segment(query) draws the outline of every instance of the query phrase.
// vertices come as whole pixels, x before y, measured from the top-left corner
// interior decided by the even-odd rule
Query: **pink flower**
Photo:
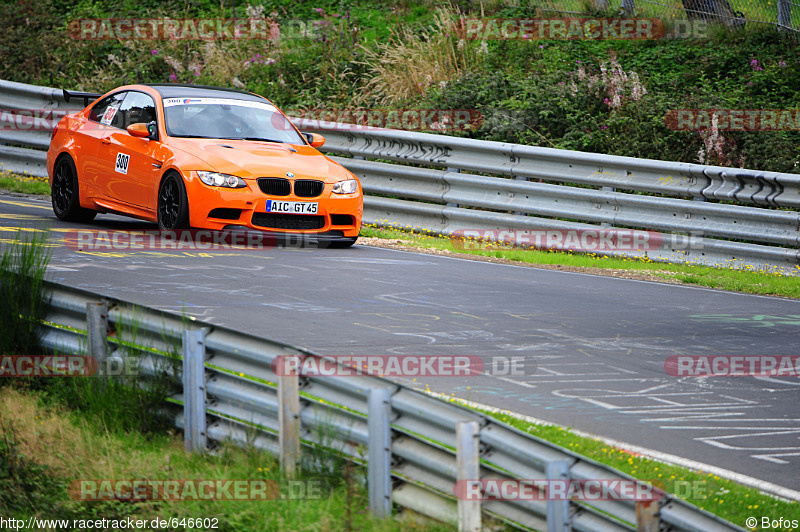
[[[177,80],[177,76],[173,73],[169,76],[170,81],[173,82]]]
[[[156,55],[158,54],[158,50],[154,49],[152,50],[151,51],[151,55],[155,56]]]

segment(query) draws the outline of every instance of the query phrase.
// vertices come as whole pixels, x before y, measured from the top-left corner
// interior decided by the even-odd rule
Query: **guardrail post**
[[[690,245],[691,243],[691,238],[703,238],[705,233],[703,232],[705,231],[693,231],[689,233],[690,239]],[[692,201],[707,202],[707,198],[703,196],[694,196],[693,198],[692,196]]]
[[[635,503],[637,526],[637,532],[660,532],[659,500],[642,500]]]
[[[460,173],[461,173],[461,169],[452,167],[448,167],[446,168],[447,172]],[[452,207],[459,207],[459,204],[447,202],[445,206]]]
[[[107,341],[108,333],[108,303],[104,301],[99,303],[87,302],[86,307],[87,331],[87,355],[93,358],[97,365],[98,370],[105,371],[106,359],[108,355],[108,345]]]
[[[190,452],[195,451],[206,451],[207,436],[206,429],[206,394],[204,365],[205,359],[205,337],[208,329],[204,328],[199,330],[192,330],[184,331],[182,337],[183,359],[183,381],[185,449]]]
[[[510,176],[515,180],[523,181],[525,182],[529,182],[530,180],[528,177],[524,176],[514,175],[516,176]],[[515,211],[514,214],[518,216],[527,216],[527,214],[521,211]]]
[[[613,187],[603,186],[601,186],[600,190],[604,192],[614,192],[617,190]],[[601,227],[605,228],[609,227],[613,227],[613,224],[606,222],[601,222]]]
[[[621,8],[624,13],[628,15],[634,15],[636,8],[635,4],[635,0],[622,0]]]
[[[299,410],[299,386],[297,368],[299,364],[293,363],[301,357],[286,357],[292,360],[285,364],[285,371],[278,378],[278,418],[279,430],[280,464],[287,478],[293,480],[296,476],[296,468],[300,455]]]
[[[479,426],[476,421],[456,423],[456,435],[457,445],[456,449],[457,469],[457,481],[462,483],[469,480],[480,480],[479,449]],[[459,498],[457,502],[458,514],[458,532],[479,532],[481,528],[481,500],[467,500]]]
[[[388,517],[391,512],[391,402],[392,389],[388,388],[371,388],[368,393],[368,487],[370,511],[375,515],[381,517]]]
[[[790,0],[777,0],[777,20],[779,27],[792,29],[791,10],[791,4]]]
[[[570,529],[569,516],[569,500],[553,500],[548,498],[547,505],[547,518],[548,532],[568,532]],[[546,463],[545,472],[548,481],[557,480],[568,480],[570,460],[557,460]]]

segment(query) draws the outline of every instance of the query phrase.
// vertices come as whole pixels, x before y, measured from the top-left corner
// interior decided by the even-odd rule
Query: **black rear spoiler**
[[[84,92],[72,91],[68,91],[64,89],[63,91],[63,95],[66,102],[69,102],[71,98],[83,98],[85,106],[88,106],[89,102],[98,99],[103,94]]]

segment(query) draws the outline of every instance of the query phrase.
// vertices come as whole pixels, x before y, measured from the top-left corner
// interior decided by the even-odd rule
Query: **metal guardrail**
[[[663,244],[657,249],[609,253],[645,257],[657,260],[729,266],[777,267],[792,270],[800,263],[800,212],[777,209],[773,207],[800,208],[800,175],[641,159],[419,133],[299,119],[294,122],[305,131],[319,132],[327,138],[323,151],[339,155],[331,157],[361,178],[365,193],[365,220],[385,225],[418,227],[449,236],[467,230],[525,231],[558,230],[596,230],[615,226],[656,231]]]
[[[773,268],[794,273],[800,262],[800,175],[641,159],[342,124],[296,119],[300,129],[322,133],[327,138],[323,151],[361,178],[365,193],[364,223],[420,228],[446,236],[469,230],[522,231],[560,230],[594,231],[627,228],[652,231],[660,246],[645,250],[598,250],[600,254],[646,257],[655,260],[739,267]],[[0,132],[0,141],[19,146],[0,146],[0,164],[10,170],[46,176],[44,149],[49,145],[49,131]],[[0,108],[15,109],[65,108],[76,102],[65,102],[62,91],[0,80]]]
[[[388,515],[392,503],[444,522],[459,523],[462,530],[478,530],[482,519],[490,518],[517,529],[560,531],[618,531],[660,529],[702,532],[744,530],[669,494],[657,501],[657,512],[638,512],[636,501],[555,501],[495,500],[469,505],[453,496],[456,482],[479,474],[481,479],[633,479],[625,474],[523,432],[493,418],[378,376],[314,377],[279,376],[272,372],[271,364],[278,356],[322,357],[307,350],[57,284],[46,283],[52,298],[41,341],[50,353],[83,355],[89,353],[97,360],[137,358],[142,376],[173,371],[179,391],[171,399],[184,407],[176,412],[175,425],[184,430],[188,450],[204,450],[210,443],[228,440],[281,454],[284,465],[296,460],[298,447],[324,446],[367,466],[371,510],[379,515]],[[117,340],[123,330],[132,331],[136,342],[122,344]],[[176,370],[169,355],[182,358],[182,370]]]

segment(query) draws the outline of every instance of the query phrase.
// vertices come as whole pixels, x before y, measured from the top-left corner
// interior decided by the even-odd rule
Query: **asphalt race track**
[[[350,250],[277,248],[228,251],[130,251],[87,253],[74,251],[64,246],[64,234],[77,228],[155,230],[155,225],[109,215],[100,216],[93,224],[81,226],[56,221],[48,199],[0,195],[0,236],[7,242],[21,225],[33,230],[50,226],[52,247],[51,280],[169,311],[185,311],[202,320],[308,348],[323,354],[478,355],[498,373],[512,357],[522,357],[523,374],[407,380],[408,384],[521,413],[588,432],[706,463],[793,489],[800,490],[800,416],[797,409],[800,381],[796,378],[738,377],[674,377],[665,372],[665,360],[672,355],[798,355],[797,340],[800,329],[800,301],[434,256],[356,245]]]

